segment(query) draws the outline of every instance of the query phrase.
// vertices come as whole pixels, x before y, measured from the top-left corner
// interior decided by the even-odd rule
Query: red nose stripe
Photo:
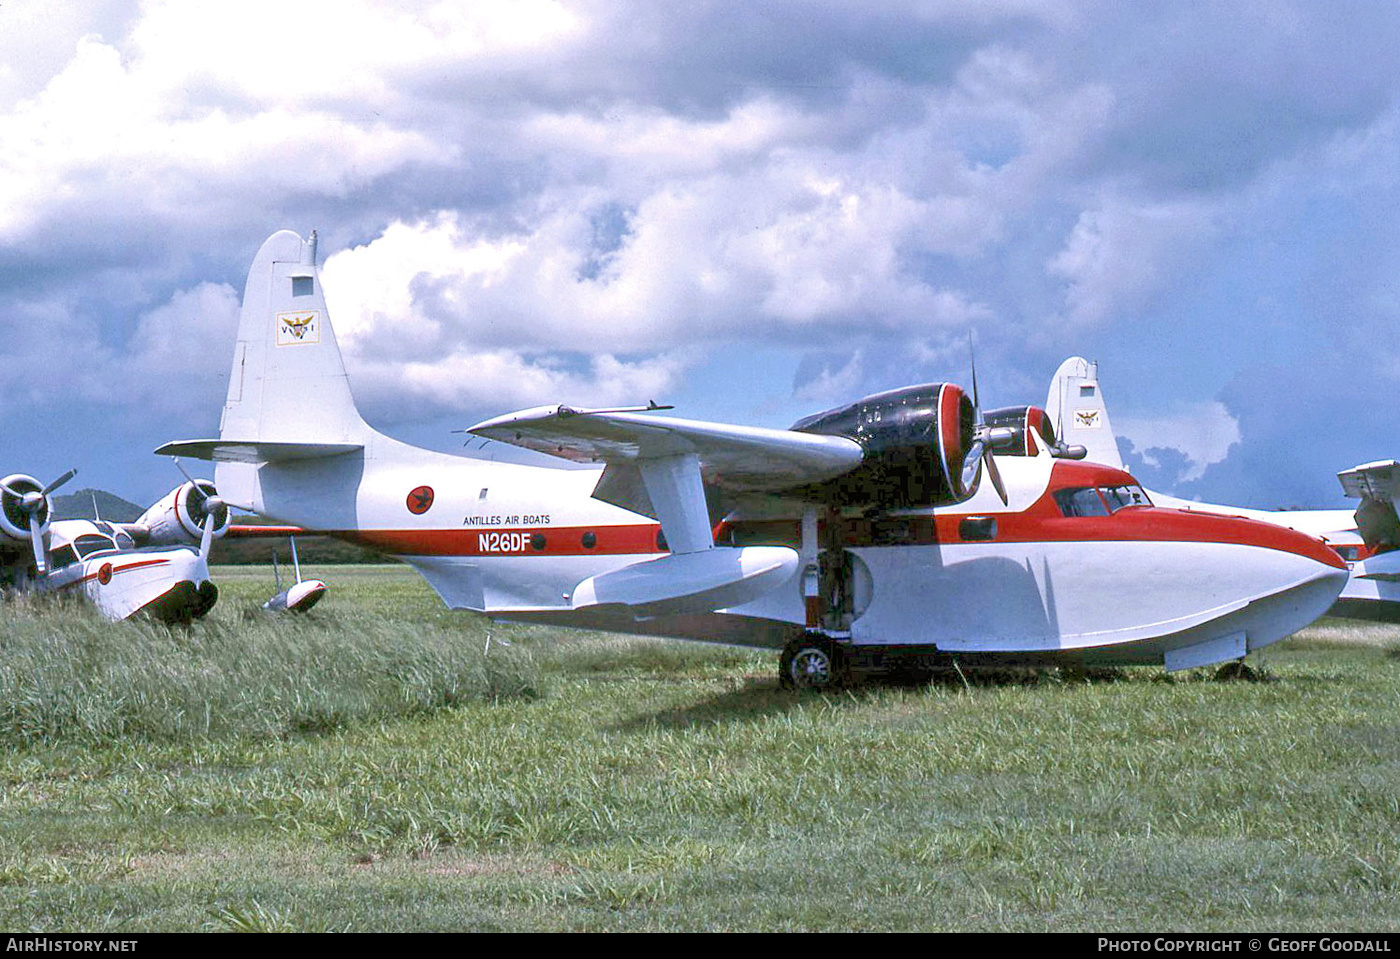
[[[1241,518],[1150,507],[1130,507],[1109,516],[1093,517],[1071,517],[1039,515],[1033,512],[997,514],[996,542],[1093,542],[1097,541],[1190,542],[1243,545],[1278,550],[1309,558],[1326,565],[1345,570],[1346,565],[1337,552],[1318,539],[1274,524]],[[959,542],[958,527],[963,516],[939,516],[936,522],[938,540],[945,542]]]

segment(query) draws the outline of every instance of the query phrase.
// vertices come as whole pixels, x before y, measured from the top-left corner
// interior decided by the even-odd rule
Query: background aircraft
[[[1286,527],[1319,537],[1338,552],[1349,566],[1349,579],[1329,614],[1352,618],[1400,622],[1400,522],[1397,518],[1397,504],[1400,500],[1400,466],[1392,459],[1363,464],[1337,473],[1345,495],[1362,501],[1357,509],[1291,510],[1262,510],[1185,500],[1154,491],[1149,494],[1155,503],[1186,511],[1241,516]],[[1123,466],[1098,378],[1098,364],[1073,356],[1063,363],[1052,381],[1047,399],[1047,419],[1058,425],[1063,434],[1085,448],[1089,459],[1119,468]]]
[[[779,430],[662,417],[649,408],[601,411],[547,406],[490,420],[471,432],[552,455],[552,467],[493,462],[414,448],[370,429],[356,409],[321,289],[314,242],[283,230],[263,243],[248,274],[220,437],[167,444],[157,452],[216,460],[215,478],[226,501],[261,514],[398,554],[421,571],[448,605],[502,618],[780,648],[783,682],[820,687],[841,678],[848,665],[1032,662],[1154,663],[1177,669],[1234,659],[1300,629],[1332,604],[1346,577],[1340,557],[1314,538],[1257,521],[1153,508],[1127,472],[1071,459],[1079,453],[1033,430],[996,428],[983,421],[975,402],[954,384],[928,384],[877,394]],[[993,458],[992,448],[1019,438],[1026,455]]]
[[[131,524],[80,519],[52,520],[50,495],[75,475],[74,469],[45,486],[32,477],[15,473],[0,480],[0,579],[7,589],[53,594],[77,594],[89,599],[106,618],[120,620],[141,612],[166,622],[186,622],[204,615],[216,602],[218,593],[209,576],[208,558],[211,542],[228,530],[229,512],[208,480],[191,480],[174,489]]]

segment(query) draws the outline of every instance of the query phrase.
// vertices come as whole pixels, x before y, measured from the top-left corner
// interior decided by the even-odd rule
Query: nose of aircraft
[[[1348,568],[1337,552],[1316,537],[1265,522],[1233,516],[1155,509],[1147,512],[1173,515],[1157,519],[1176,530],[1177,535],[1200,544],[1200,560],[1230,596],[1237,597],[1230,604],[1237,607],[1212,624],[1215,635],[1243,634],[1248,651],[1276,642],[1309,625],[1329,609],[1347,582]]]
[[[206,555],[187,548],[177,548],[169,551],[166,557],[169,578],[174,581],[170,587],[142,608],[143,612],[165,622],[187,622],[204,616],[215,605],[218,595],[217,587],[210,579]]]

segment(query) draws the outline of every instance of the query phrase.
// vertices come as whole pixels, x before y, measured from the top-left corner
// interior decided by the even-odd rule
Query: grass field
[[[263,570],[220,571],[222,598],[211,621],[183,634],[128,634],[84,619],[77,644],[87,668],[68,675],[32,641],[33,610],[12,607],[0,647],[0,686],[13,698],[0,739],[0,928],[8,930],[985,930],[1394,931],[1400,928],[1400,629],[1327,621],[1257,656],[1268,682],[1213,683],[1204,672],[1167,680],[1159,669],[1127,670],[1087,681],[1044,672],[1001,683],[866,688],[828,696],[780,691],[772,655],[722,648],[503,626],[448,611],[403,566],[331,570],[332,593],[304,624],[268,624],[251,608],[272,589]]]

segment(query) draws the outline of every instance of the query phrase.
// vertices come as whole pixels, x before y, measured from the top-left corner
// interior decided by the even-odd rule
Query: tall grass
[[[245,604],[187,628],[171,628],[149,621],[107,622],[84,604],[19,600],[0,608],[0,743],[20,744],[59,740],[94,744],[123,736],[176,742],[214,737],[273,738],[430,711],[470,701],[538,695],[539,672],[527,652],[499,645],[487,650],[483,637],[359,610],[314,612],[310,616],[270,615]]]

